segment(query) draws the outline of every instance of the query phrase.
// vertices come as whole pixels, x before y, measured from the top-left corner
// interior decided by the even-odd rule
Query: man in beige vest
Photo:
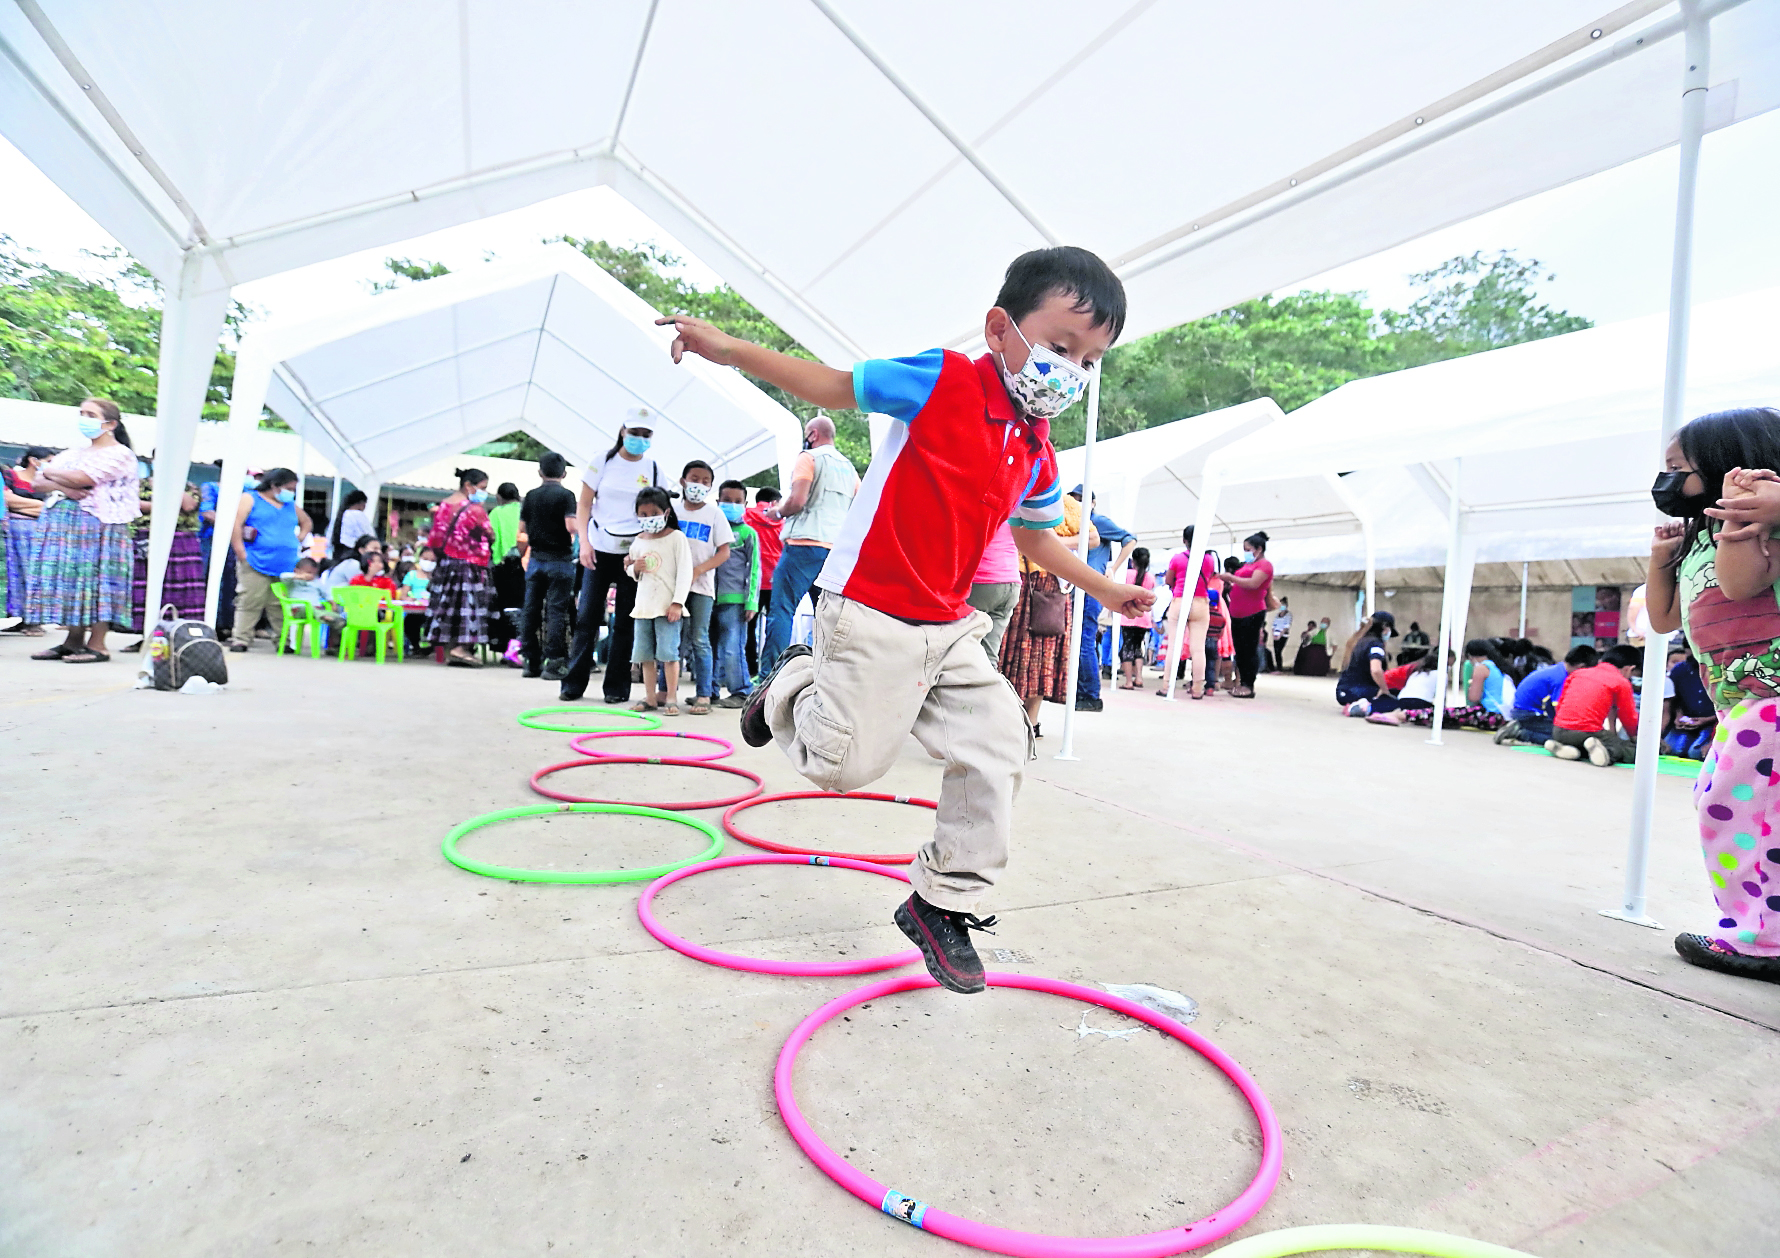
[[[805,448],[796,461],[789,490],[769,517],[785,520],[781,534],[783,549],[772,577],[773,599],[765,641],[760,653],[760,672],[765,677],[790,640],[794,615],[806,593],[814,595],[815,584],[859,486],[859,478],[850,461],[835,447],[833,421],[819,414],[805,426]]]

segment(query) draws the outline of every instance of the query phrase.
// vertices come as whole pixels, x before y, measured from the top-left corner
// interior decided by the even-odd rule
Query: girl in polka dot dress
[[[1670,445],[1652,493],[1658,509],[1681,520],[1657,526],[1648,570],[1648,609],[1652,630],[1662,634],[1681,627],[1718,713],[1718,729],[1695,786],[1703,854],[1719,915],[1711,933],[1678,935],[1676,951],[1694,966],[1780,983],[1780,599],[1780,409],[1733,410],[1701,417],[1684,426]]]

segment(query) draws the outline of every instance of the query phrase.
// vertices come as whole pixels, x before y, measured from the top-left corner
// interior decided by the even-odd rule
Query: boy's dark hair
[[[1075,310],[1092,314],[1092,327],[1110,326],[1113,342],[1121,335],[1126,320],[1127,302],[1122,282],[1105,262],[1088,250],[1073,246],[1060,246],[1030,251],[1017,257],[1008,268],[994,304],[1006,311],[1016,324],[1043,305],[1048,298],[1059,293],[1076,298]]]
[[[1241,561],[1236,557],[1232,556],[1225,559],[1223,563],[1223,570],[1227,573],[1235,573],[1242,565]]]
[[[1592,667],[1599,662],[1599,654],[1595,648],[1584,644],[1573,647],[1564,658],[1564,664],[1582,668]]]
[[[700,459],[693,459],[686,463],[680,475],[683,481],[694,469],[703,469],[714,478],[714,471],[710,464]]]
[[[782,496],[779,490],[770,486],[765,486],[757,489],[755,495],[757,503],[766,503],[779,501]]]
[[[320,571],[320,566],[314,558],[305,555],[298,558],[293,566],[293,571],[300,571],[306,564],[310,568],[318,572]]]
[[[563,455],[554,451],[547,451],[539,456],[538,463],[540,477],[552,479],[561,479],[566,475],[567,465]]]
[[[1698,417],[1681,427],[1676,437],[1684,456],[1702,478],[1706,503],[1715,504],[1720,495],[1724,475],[1733,468],[1780,470],[1780,409],[1769,407],[1728,410]],[[1677,548],[1669,566],[1676,566],[1702,535],[1710,536],[1708,517],[1697,515],[1686,520],[1686,532],[1681,546]]]
[[[503,482],[498,486],[497,496],[502,502],[519,501],[519,492],[516,484],[512,482]]]
[[[1622,643],[1609,648],[1600,656],[1600,662],[1618,668],[1642,666],[1643,653],[1641,649],[1632,645]]]
[[[650,504],[657,506],[667,519],[666,531],[678,530],[680,526],[670,495],[664,488],[649,485],[638,492],[635,505],[639,508],[643,505]]]
[[[733,479],[723,481],[717,488],[720,495],[725,490],[736,490],[742,492],[745,500],[748,487],[739,480]]]

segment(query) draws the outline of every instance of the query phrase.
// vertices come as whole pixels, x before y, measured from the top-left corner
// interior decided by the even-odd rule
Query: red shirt
[[[1576,670],[1570,674],[1557,706],[1553,724],[1558,728],[1580,731],[1600,731],[1606,729],[1609,714],[1616,711],[1629,736],[1635,736],[1638,729],[1636,699],[1630,682],[1618,668],[1605,662],[1589,668]]]
[[[1030,421],[1010,400],[991,354],[973,361],[958,352],[935,349],[910,358],[862,361],[853,368],[857,408],[899,420],[875,455],[816,584],[898,619],[921,623],[951,623],[974,613],[966,599],[985,548],[1004,521],[1016,529],[1052,529],[1062,522],[1061,494],[1048,421]]]
[[[760,542],[760,589],[770,590],[773,584],[772,575],[784,546],[781,537],[782,522],[766,518],[767,506],[756,505],[748,507],[744,515],[744,522],[753,528]]]
[[[397,587],[394,581],[386,576],[372,578],[360,573],[349,581],[350,586],[360,586],[376,588],[384,590],[392,595],[398,593]]]

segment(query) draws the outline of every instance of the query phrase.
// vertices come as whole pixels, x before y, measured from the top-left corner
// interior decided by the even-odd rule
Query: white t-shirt
[[[682,501],[675,507],[681,530],[686,536],[694,566],[707,562],[719,548],[733,541],[733,529],[718,507],[709,501],[695,508]],[[715,592],[715,571],[714,567],[694,578],[690,587],[691,592],[713,597]]]
[[[654,459],[646,456],[633,461],[619,453],[602,462],[590,465],[582,472],[582,482],[595,492],[596,497],[591,510],[592,539],[595,550],[607,553],[625,553],[641,528],[635,510],[636,494],[640,489],[660,484],[658,467]]]
[[[362,509],[354,508],[345,511],[342,516],[338,544],[348,549],[352,549],[360,538],[375,533],[369,514]]]
[[[1399,693],[1400,699],[1417,699],[1432,704],[1437,694],[1439,675],[1437,671],[1429,670],[1417,670],[1409,675]]]

